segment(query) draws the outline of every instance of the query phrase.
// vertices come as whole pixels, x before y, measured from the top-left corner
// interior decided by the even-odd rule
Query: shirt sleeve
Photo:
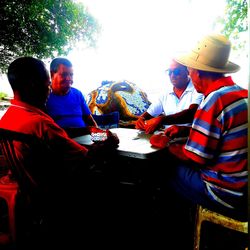
[[[45,126],[42,131],[46,131],[46,133],[42,135],[44,140],[54,153],[59,155],[66,160],[71,160],[79,158],[80,159],[86,157],[88,150],[87,148],[79,144],[69,137],[68,136],[66,132],[60,127],[56,124],[51,122],[43,122],[42,126]]]
[[[158,98],[155,102],[151,104],[147,110],[147,111],[150,115],[154,117],[158,116],[163,113],[163,106],[162,99],[160,98]]]
[[[220,136],[222,133],[221,125],[217,119],[216,120],[214,109],[207,110],[203,107],[202,109],[198,109],[195,115],[194,120],[189,136],[188,140],[185,146],[185,152],[186,156],[198,163],[203,164],[207,163],[213,160],[216,154],[218,146],[220,140]]]
[[[82,114],[87,116],[91,114],[91,112],[88,106],[85,98],[83,94],[80,92],[80,96],[81,104]]]
[[[199,93],[195,90],[194,91],[192,97],[191,105],[192,104],[198,104],[199,105],[203,99],[204,95]]]

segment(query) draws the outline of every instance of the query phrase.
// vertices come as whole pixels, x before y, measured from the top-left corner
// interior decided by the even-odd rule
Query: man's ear
[[[199,78],[200,78],[201,75],[200,74],[199,70],[195,69],[192,70],[194,75]]]

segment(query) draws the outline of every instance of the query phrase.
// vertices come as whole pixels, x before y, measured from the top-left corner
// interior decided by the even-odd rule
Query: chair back
[[[49,180],[48,176],[53,169],[50,167],[52,163],[50,159],[53,159],[52,154],[49,149],[48,146],[37,137],[32,135],[21,133],[0,128],[0,145],[2,153],[6,160],[9,169],[10,169],[13,179],[17,181],[21,194],[27,199],[31,201],[31,205],[34,211],[37,209],[43,211],[44,209],[44,200],[49,192],[47,185],[49,185],[51,181]],[[50,181],[45,182],[45,178]]]
[[[99,115],[94,114],[92,115],[98,126],[103,129],[117,128],[119,125],[119,117],[120,119],[119,112],[117,111],[115,111],[110,113]]]

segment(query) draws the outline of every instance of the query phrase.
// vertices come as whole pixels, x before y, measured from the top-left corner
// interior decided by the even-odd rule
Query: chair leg
[[[197,209],[195,221],[195,228],[194,233],[195,231],[194,238],[194,250],[199,250],[200,246],[200,241],[201,229],[202,219],[200,215],[201,209],[200,205],[199,207],[198,205]]]
[[[207,221],[215,224],[220,225],[226,228],[244,233],[247,233],[247,222],[242,222],[226,217],[215,212],[209,210],[198,205],[197,208],[195,221],[194,236],[194,250],[199,250],[200,248],[201,234],[201,229],[203,221]],[[248,248],[244,249],[248,250]]]
[[[13,193],[12,192],[10,199],[10,203],[8,207],[9,217],[9,229],[11,233],[12,241],[15,242],[16,240],[16,228],[15,223],[16,225],[15,216],[15,204],[16,194],[17,192]]]
[[[4,190],[1,194],[1,197],[6,201],[8,209],[8,220],[9,232],[11,239],[12,242],[14,243],[16,240],[16,229],[15,212],[15,207],[17,191],[18,190],[12,189],[8,190]]]

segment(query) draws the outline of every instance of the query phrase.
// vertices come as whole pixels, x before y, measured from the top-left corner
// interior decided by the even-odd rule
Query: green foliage
[[[42,59],[51,58],[60,55],[66,55],[75,45],[79,41],[83,41],[86,46],[95,46],[100,29],[100,27],[95,19],[81,3],[77,3],[73,0],[0,0],[0,21],[1,25],[0,34],[0,73],[4,73],[9,64],[15,57],[27,55],[34,56]]]
[[[0,100],[2,100],[9,95],[5,94],[7,93],[2,92],[0,92]]]
[[[248,4],[247,0],[226,0],[227,5],[225,11],[225,15],[218,21],[223,24],[222,33],[226,35],[232,42],[233,40],[233,49],[235,49],[239,50],[244,49],[247,43],[246,32],[248,29],[248,19],[247,15],[248,11]]]

